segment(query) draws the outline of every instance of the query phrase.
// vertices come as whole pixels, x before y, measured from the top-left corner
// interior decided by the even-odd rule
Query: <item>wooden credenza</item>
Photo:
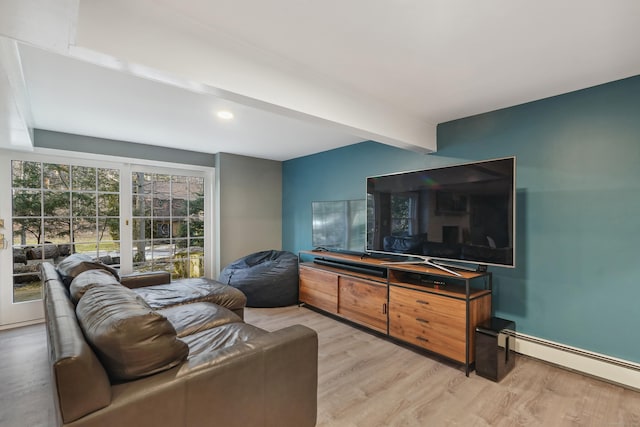
[[[409,264],[393,264],[382,258],[361,257],[356,255],[326,252],[300,252],[299,299],[301,303],[356,323],[410,345],[442,356],[465,365],[467,376],[475,360],[474,347],[474,332],[477,325],[491,316],[491,272],[472,272],[460,270],[457,276],[429,266]]]

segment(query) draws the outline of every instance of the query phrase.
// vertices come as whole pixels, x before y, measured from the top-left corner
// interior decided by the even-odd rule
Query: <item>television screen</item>
[[[515,227],[515,158],[511,157],[431,169],[371,177],[367,178],[367,251],[464,262],[491,265],[514,267]]]

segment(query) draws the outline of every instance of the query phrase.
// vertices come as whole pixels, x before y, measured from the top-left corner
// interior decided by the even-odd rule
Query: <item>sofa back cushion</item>
[[[84,271],[98,269],[104,270],[110,273],[119,281],[119,274],[115,269],[107,265],[94,261],[89,255],[77,253],[67,257],[57,264],[56,268],[63,282],[66,286],[70,285],[74,278]]]
[[[111,401],[111,385],[106,371],[85,339],[82,331],[76,320],[75,307],[69,299],[68,290],[59,279],[54,266],[49,263],[42,263],[43,296],[46,320],[46,327],[50,361],[55,389],[54,398],[57,404],[59,416],[65,424],[71,422],[97,410],[108,406]]]
[[[89,288],[78,302],[76,312],[81,328],[102,362],[110,377],[115,381],[126,381],[153,374],[174,367],[186,359],[189,351],[188,346],[177,338],[175,329],[167,319],[153,310],[131,290],[123,286],[95,286]]]
[[[73,279],[69,288],[70,296],[73,303],[77,304],[80,299],[88,289],[97,286],[122,286],[118,280],[113,275],[106,271],[101,269],[96,270],[88,270],[81,273]]]

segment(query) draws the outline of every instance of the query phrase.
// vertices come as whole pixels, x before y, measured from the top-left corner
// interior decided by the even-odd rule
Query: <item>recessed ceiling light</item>
[[[229,120],[233,119],[234,116],[232,112],[224,110],[222,110],[217,112],[217,116],[220,118],[224,120]]]

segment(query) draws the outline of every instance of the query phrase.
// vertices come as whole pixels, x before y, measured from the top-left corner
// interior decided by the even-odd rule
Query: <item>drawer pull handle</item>
[[[428,301],[420,300],[416,300],[416,303],[424,305],[428,305],[429,303]]]
[[[420,336],[416,336],[416,340],[425,342],[429,342],[429,340],[425,338]]]
[[[382,310],[382,314],[387,314],[387,304],[385,303],[383,303]]]
[[[425,319],[420,318],[416,318],[416,322],[417,321],[421,323],[425,323],[425,324],[429,323],[429,321]]]

